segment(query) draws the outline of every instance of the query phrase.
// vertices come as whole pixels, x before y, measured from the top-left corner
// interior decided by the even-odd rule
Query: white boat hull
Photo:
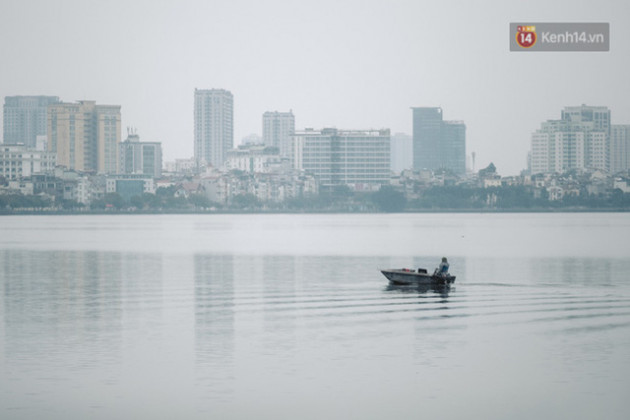
[[[431,274],[424,272],[418,272],[409,270],[395,269],[389,269],[387,270],[380,270],[385,277],[393,284],[402,285],[451,285],[455,280],[456,276],[448,275],[446,276]]]

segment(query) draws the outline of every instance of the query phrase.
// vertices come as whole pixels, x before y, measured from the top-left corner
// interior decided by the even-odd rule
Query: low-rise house
[[[500,187],[502,186],[502,181],[500,176],[495,176],[497,177],[487,177],[482,180],[482,182],[483,188]]]
[[[549,196],[548,196],[549,201],[556,201],[561,200],[564,196],[564,191],[561,187],[557,186],[552,186],[548,188],[547,189]]]
[[[119,193],[124,199],[128,199],[134,196],[145,194],[143,193],[155,194],[155,186],[153,178],[138,174],[119,174],[115,175],[107,175],[105,193]]]
[[[9,180],[8,185],[8,189],[15,192],[18,192],[23,195],[34,195],[34,183],[30,180],[25,180],[19,179],[21,180]]]
[[[626,178],[615,178],[613,182],[613,189],[618,189],[622,191],[624,193],[630,193],[630,180]]]
[[[178,185],[174,193],[174,197],[181,197],[188,198],[194,194],[199,194],[204,195],[205,190],[202,184],[198,181],[192,181],[190,182],[183,182]]]

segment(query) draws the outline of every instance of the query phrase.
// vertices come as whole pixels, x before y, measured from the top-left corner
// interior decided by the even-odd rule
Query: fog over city
[[[583,104],[610,107],[613,124],[630,124],[630,97],[627,93],[627,76],[630,63],[630,11],[626,1],[450,1],[436,2],[404,1],[161,1],[57,1],[3,0],[0,4],[0,96],[25,95],[54,95],[66,102],[88,99],[101,104],[121,105],[122,127],[135,127],[143,140],[162,142],[165,161],[193,156],[193,89],[227,89],[234,94],[234,145],[251,133],[261,134],[263,112],[293,110],[297,129],[332,127],[343,129],[390,128],[392,133],[412,133],[411,107],[441,107],[447,120],[463,120],[466,125],[466,153],[476,152],[476,169],[483,168],[493,161],[501,175],[516,174],[525,167],[532,133],[547,119],[559,119],[562,107]],[[540,22],[610,22],[610,52],[518,53],[509,51],[509,22],[529,21]]]
[[[0,420],[311,419],[630,420],[630,64],[630,0],[436,1],[410,0],[0,0],[0,134]]]

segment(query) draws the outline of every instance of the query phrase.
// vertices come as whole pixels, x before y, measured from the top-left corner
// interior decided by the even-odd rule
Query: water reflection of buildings
[[[234,332],[236,321],[240,322],[244,328],[250,328],[254,331],[273,332],[281,323],[284,331],[292,324],[292,320],[282,316],[278,309],[295,303],[296,286],[303,281],[303,273],[309,270],[304,268],[304,259],[300,257],[272,256],[196,255],[194,259],[195,293],[195,324],[198,362],[203,363],[211,363],[217,357],[229,356],[235,351]],[[262,312],[262,317],[257,316]],[[262,321],[262,325],[256,324]]]
[[[138,306],[151,300],[151,295],[161,292],[161,264],[159,256],[139,254],[123,254],[119,252],[2,250],[0,254],[0,281],[3,305],[4,335],[4,349],[7,360],[26,363],[45,360],[55,353],[69,367],[79,363],[83,369],[102,369],[104,364],[116,365],[120,363],[124,330],[121,326],[125,324],[128,330],[133,324],[134,314]],[[130,316],[124,316],[127,311],[132,312]]]
[[[197,367],[197,380],[202,382],[211,387],[226,392],[225,385],[234,375],[233,355],[234,351],[234,338],[235,306],[234,287],[234,257],[230,255],[194,255],[194,291],[195,313],[195,351]]]
[[[548,258],[528,259],[525,263],[528,268],[531,278],[538,282],[543,281],[547,283],[562,283],[586,285],[605,285],[614,284],[618,282],[625,283],[627,279],[627,273],[630,272],[630,261],[623,259],[597,258],[578,258],[567,257],[563,258]]]
[[[321,346],[324,352],[333,352],[340,336],[347,341],[351,335],[368,336],[373,332],[373,321],[377,324],[390,317],[406,319],[419,316],[408,309],[415,304],[422,305],[423,297],[416,291],[416,299],[397,299],[392,294],[382,293],[388,282],[377,270],[378,267],[396,266],[409,266],[433,268],[439,263],[439,257],[414,258],[347,256],[231,255],[199,254],[193,257],[194,285],[195,377],[206,398],[214,400],[227,400],[241,389],[249,387],[255,388],[258,381],[273,381],[274,377],[286,378],[292,375],[292,369],[302,370],[305,359],[313,355],[312,345]],[[439,318],[445,315],[450,304],[448,293],[425,293],[427,303],[438,305],[435,316]],[[466,267],[464,258],[451,258],[454,273],[464,276]]]
[[[263,294],[263,332],[264,346],[270,349],[276,348],[280,352],[289,355],[294,352],[296,344],[297,317],[289,315],[295,313],[300,306],[297,296],[297,289],[303,276],[303,258],[288,256],[266,256],[262,258],[262,271],[261,275]],[[278,339],[276,335],[280,331],[283,339]]]
[[[466,277],[468,281],[476,284],[492,285],[496,283],[518,285],[544,284],[553,285],[606,285],[618,283],[625,283],[627,274],[630,270],[630,263],[627,259],[586,257],[582,258],[557,256],[543,257],[525,257],[499,258],[469,258]]]
[[[65,333],[66,329],[78,333],[102,323],[110,323],[121,318],[120,298],[110,299],[120,295],[120,254],[109,254],[94,252],[64,251],[38,251],[8,250],[0,252],[0,264],[2,268],[3,295],[5,306],[5,320],[8,335],[14,328],[17,335],[24,328],[39,325],[44,333],[50,334]],[[104,302],[105,297],[109,302]]]

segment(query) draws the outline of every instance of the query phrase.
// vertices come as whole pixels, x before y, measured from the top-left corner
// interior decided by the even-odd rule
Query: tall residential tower
[[[118,168],[118,147],[121,137],[121,105],[96,105],[95,101],[80,101],[76,103],[62,103],[50,105],[48,109],[48,149],[57,153],[57,164],[78,171],[90,171],[100,173],[116,173]]]
[[[544,173],[562,173],[574,169],[597,169],[605,171],[610,171],[610,136],[611,132],[610,111],[607,107],[583,106],[565,107],[561,114],[561,119],[544,121],[538,130],[532,134],[531,143],[531,174]]]
[[[263,115],[263,143],[267,146],[277,147],[281,157],[290,157],[292,153],[291,146],[291,137],[295,131],[295,119],[292,111],[286,112],[265,112]]]
[[[194,98],[194,155],[197,166],[207,164],[217,167],[222,166],[226,159],[228,151],[233,148],[233,94],[225,89],[211,89],[207,90],[195,89]]]

